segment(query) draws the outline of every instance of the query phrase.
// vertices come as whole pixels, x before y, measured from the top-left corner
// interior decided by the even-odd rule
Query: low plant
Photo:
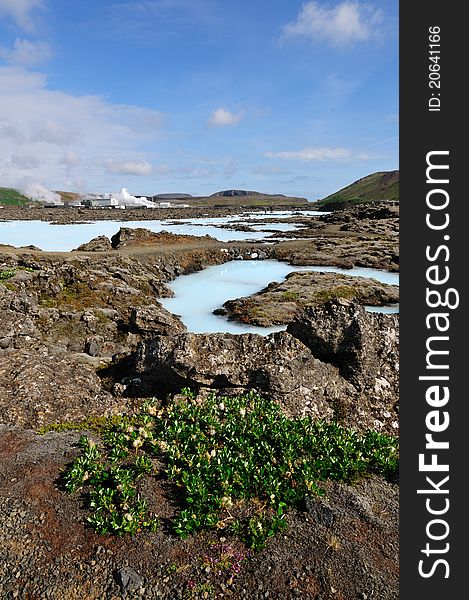
[[[9,269],[9,270],[0,271],[0,282],[6,281],[7,280],[11,278],[15,275],[16,271],[14,270]]]
[[[152,472],[153,464],[147,456],[139,455],[129,456],[130,452],[114,436],[114,432],[108,430],[107,435],[112,437],[105,441],[105,446],[102,450],[88,436],[81,436],[79,443],[83,453],[77,458],[66,473],[64,478],[65,488],[71,494],[84,486],[88,487],[87,500],[92,513],[87,519],[91,526],[100,534],[111,533],[119,535],[134,534],[145,527],[155,532],[159,524],[157,516],[149,514],[146,501],[141,498],[137,490],[137,482],[142,476]],[[107,456],[103,453],[107,449]]]
[[[152,472],[152,462],[156,459],[163,465],[161,474],[181,489],[182,504],[173,522],[174,531],[183,538],[202,529],[224,530],[239,535],[249,547],[259,551],[268,539],[286,527],[285,515],[287,508],[301,505],[306,495],[322,493],[320,483],[328,479],[350,481],[368,472],[376,472],[388,476],[395,474],[398,467],[397,439],[370,430],[362,434],[333,422],[315,421],[310,417],[291,419],[283,414],[278,404],[253,393],[232,397],[218,397],[214,394],[203,400],[184,388],[181,397],[161,409],[151,400],[147,401],[139,414],[134,416],[131,425],[124,420],[104,432],[102,449],[98,451],[87,438],[82,438],[82,455],[72,464],[65,477],[67,490],[71,492],[85,485],[90,487],[89,499],[93,514],[88,520],[99,532],[132,533],[154,522],[153,517],[147,517],[145,502],[137,495],[136,484],[138,479]]]
[[[284,291],[282,297],[283,301],[294,301],[298,300],[300,296],[300,292],[290,291]]]
[[[361,292],[352,286],[342,285],[330,289],[326,289],[318,291],[314,293],[314,300],[321,302],[326,302],[332,299],[340,298],[341,299],[347,299],[351,300],[362,295]]]
[[[43,426],[37,430],[38,435],[43,435],[49,432],[82,431],[94,432],[100,435],[116,427],[122,426],[126,427],[134,423],[134,417],[118,415],[112,415],[110,416],[92,416],[80,421],[69,421],[49,424]]]

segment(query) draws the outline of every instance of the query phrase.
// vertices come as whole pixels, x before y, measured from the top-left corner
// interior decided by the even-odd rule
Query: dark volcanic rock
[[[372,279],[333,273],[311,272],[291,272],[282,283],[273,282],[259,292],[248,297],[239,298],[225,302],[223,306],[230,319],[266,327],[273,325],[286,324],[292,321],[303,308],[321,304],[332,298],[352,299],[358,303],[378,306],[398,302],[399,298],[399,287],[384,284]]]
[[[187,330],[185,325],[175,316],[161,306],[162,305],[152,305],[134,308],[130,317],[130,326],[135,332],[144,335],[152,334],[171,335],[182,333]]]
[[[254,388],[280,402],[286,413],[294,415],[309,413],[321,418],[331,417],[333,412],[331,406],[340,398],[354,398],[356,393],[353,387],[341,377],[335,367],[315,359],[303,343],[283,331],[266,337],[254,334],[233,335],[229,334],[185,334],[142,341],[138,348],[134,375],[138,381],[134,390],[141,395],[151,395],[164,388],[168,391],[179,391],[182,386],[190,386],[198,389],[209,388],[240,392]]]
[[[118,232],[111,237],[111,244],[114,249],[124,246],[144,244],[153,241],[155,238],[156,234],[145,228],[133,228],[121,227]]]
[[[179,235],[164,231],[156,233],[144,228],[132,228],[122,227],[116,234],[111,237],[112,248],[117,249],[127,246],[150,246],[160,244],[171,245],[197,241],[206,241],[217,242],[217,240],[207,235],[203,236]]]
[[[111,242],[108,237],[104,236],[99,236],[86,243],[79,246],[75,251],[98,252],[111,251],[113,248]]]
[[[141,588],[143,588],[144,581],[142,577],[133,569],[129,567],[123,567],[116,572],[116,578],[124,593],[130,593],[135,592]]]
[[[3,349],[0,367],[0,423],[11,424],[27,427],[36,427],[55,422],[80,421],[89,416],[109,415],[123,410],[126,405],[123,401],[118,401],[102,389],[101,382],[96,372],[99,360],[83,354],[76,354],[43,346],[32,352],[20,349]]]
[[[323,216],[321,220],[324,222],[333,223],[350,221],[354,220],[373,219],[371,220],[382,219],[399,219],[399,202],[382,202],[376,201],[371,203],[360,204],[342,209]]]
[[[396,409],[399,385],[399,316],[394,314],[387,315],[368,312],[360,306],[345,300],[332,300],[324,305],[306,309],[295,321],[288,325],[287,331],[307,345],[315,357],[337,367],[341,375],[371,402]]]

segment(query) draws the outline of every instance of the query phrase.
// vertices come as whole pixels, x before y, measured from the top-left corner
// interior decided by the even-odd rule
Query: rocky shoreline
[[[124,210],[114,209],[91,209],[75,207],[65,208],[47,208],[43,207],[29,208],[6,206],[0,211],[0,221],[15,220],[37,220],[50,222],[56,224],[69,224],[108,220],[115,221],[135,221],[177,219],[194,219],[206,217],[222,217],[244,213],[258,212],[260,216],[267,212],[287,210],[306,210],[310,209],[306,203],[298,205],[277,205],[270,207],[228,205],[224,206],[155,208],[148,209],[144,207],[134,208],[128,208]]]
[[[398,433],[398,362],[399,316],[367,313],[361,305],[397,301],[397,289],[368,280],[355,281],[347,275],[296,273],[249,299],[237,299],[227,306],[233,316],[259,323],[288,323],[287,331],[269,335],[193,334],[157,301],[172,294],[167,284],[177,276],[235,259],[254,260],[273,258],[299,264],[357,265],[398,270],[398,214],[395,207],[377,205],[356,207],[316,219],[302,219],[309,238],[272,244],[222,243],[210,237],[179,236],[124,228],[112,239],[98,238],[70,253],[54,253],[0,246],[0,517],[4,525],[0,556],[4,572],[0,588],[0,597],[58,598],[305,598],[313,600],[397,599],[398,595],[398,483],[375,476],[346,484],[329,482],[325,498],[311,498],[288,515],[289,531],[258,554],[249,555],[236,539],[221,540],[218,533],[200,533],[183,542],[166,530],[118,539],[97,535],[84,525],[84,509],[60,489],[60,472],[77,454],[78,432],[35,434],[39,427],[131,412],[149,395],[164,401],[188,385],[202,397],[211,391],[234,395],[253,388],[279,402],[286,415],[328,418],[361,431],[370,428],[394,435]],[[240,571],[233,579],[207,568],[215,544],[226,544],[241,563]],[[149,492],[161,515],[174,513],[176,507],[170,491],[159,486]],[[254,316],[255,309],[263,308],[266,314]],[[197,581],[197,593],[188,583]]]
[[[216,314],[224,315],[234,320],[264,327],[287,324],[293,321],[303,309],[323,303],[329,299],[339,298],[353,300],[361,305],[382,306],[398,302],[399,296],[398,287],[380,283],[372,279],[354,277],[340,274],[323,272],[294,272],[289,274],[282,283],[272,282],[266,288],[255,294],[248,297],[229,300],[223,304],[223,308],[216,310]]]

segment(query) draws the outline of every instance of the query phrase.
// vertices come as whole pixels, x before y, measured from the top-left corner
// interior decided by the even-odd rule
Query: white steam
[[[145,197],[137,197],[130,194],[126,188],[122,188],[120,192],[111,194],[112,199],[117,200],[119,205],[123,205],[130,206],[128,205],[145,206],[151,208],[155,208],[156,205]]]
[[[24,195],[36,201],[58,204],[56,203],[62,203],[62,199],[60,195],[50,190],[41,184],[37,182],[36,183],[30,184],[24,189]]]

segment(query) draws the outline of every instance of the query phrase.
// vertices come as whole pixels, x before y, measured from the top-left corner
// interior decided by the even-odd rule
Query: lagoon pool
[[[267,230],[284,231],[293,231],[297,225],[287,223],[258,225],[253,226],[256,231],[246,232],[220,228],[216,225],[228,222],[219,218],[218,223],[206,223],[203,219],[179,223],[158,220],[150,221],[101,221],[76,224],[53,224],[42,221],[10,221],[0,222],[0,244],[12,245],[17,247],[31,245],[37,246],[45,251],[66,252],[70,251],[98,236],[103,235],[111,238],[121,227],[138,228],[145,228],[155,232],[166,231],[176,234],[203,236],[208,235],[220,241],[260,241],[268,238],[272,234]]]
[[[358,268],[349,269],[321,266],[294,266],[274,260],[250,261],[234,261],[208,268],[193,274],[180,276],[169,284],[176,297],[160,299],[161,304],[169,311],[179,316],[191,333],[212,333],[216,332],[235,333],[257,333],[264,335],[277,331],[286,330],[286,325],[266,328],[238,323],[221,316],[213,314],[213,310],[221,307],[227,300],[250,295],[260,291],[270,282],[284,280],[287,274],[296,271],[325,271],[361,277],[370,277],[392,285],[399,285],[399,274],[375,269]]]

